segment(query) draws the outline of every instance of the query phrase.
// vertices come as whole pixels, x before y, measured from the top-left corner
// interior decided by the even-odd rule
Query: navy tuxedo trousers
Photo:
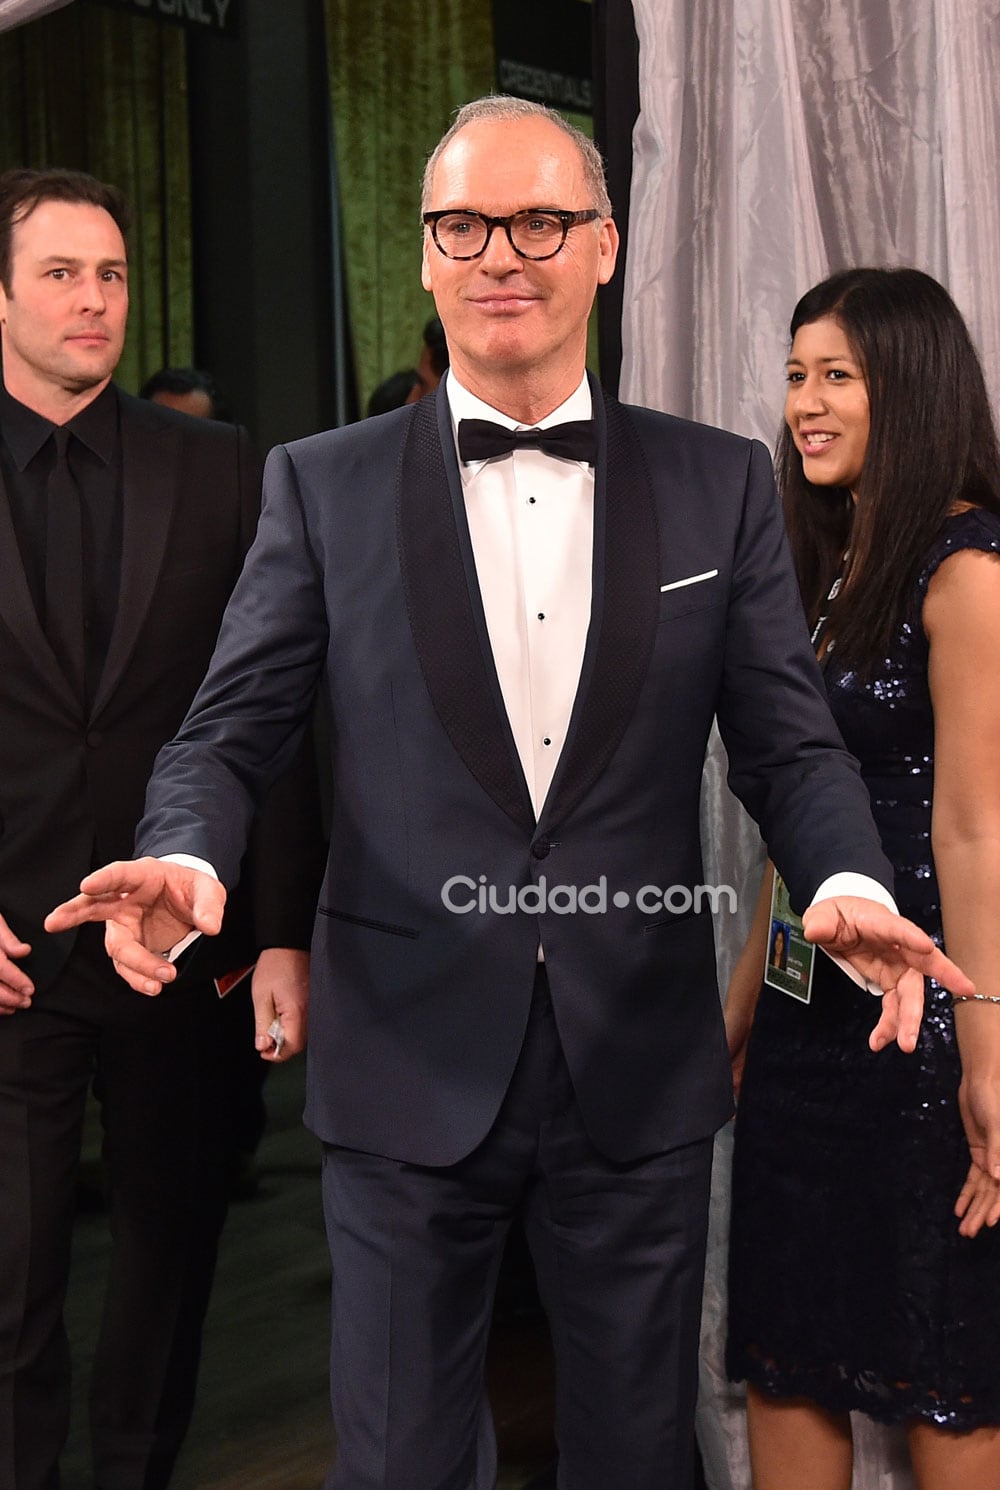
[[[484,1365],[499,1258],[511,1218],[520,1207],[552,1333],[556,1359],[559,1490],[686,1490],[692,1481],[696,1366],[712,1145],[710,1138],[629,1164],[612,1163],[593,1146],[583,1126],[560,1044],[544,972],[540,967],[521,1056],[500,1113],[489,1135],[471,1155],[453,1166],[428,1168],[327,1145],[322,1181],[333,1272],[331,1389],[339,1452],[325,1490],[489,1490],[496,1470],[491,1428],[484,1429]]]

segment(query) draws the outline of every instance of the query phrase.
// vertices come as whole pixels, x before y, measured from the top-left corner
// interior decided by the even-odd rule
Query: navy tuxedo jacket
[[[65,963],[76,934],[46,935],[41,923],[52,906],[76,893],[81,878],[100,863],[130,856],[155,755],[182,722],[212,655],[222,616],[254,534],[259,506],[259,466],[245,431],[230,425],[185,416],[118,391],[123,497],[121,580],[115,622],[98,690],[86,711],[64,675],[40,625],[28,586],[5,489],[0,478],[0,910],[16,933],[33,945],[23,964],[41,993]],[[254,959],[258,945],[301,946],[308,942],[310,914],[301,904],[309,880],[296,878],[310,838],[297,839],[295,827],[287,833],[280,874],[257,880],[257,893],[239,897],[223,944],[206,945],[196,964],[202,973],[223,971]],[[288,811],[301,823],[300,800],[312,779],[299,771],[281,782],[271,812]]]
[[[314,936],[307,1119],[323,1140],[412,1162],[446,1165],[469,1153],[491,1127],[519,1054],[542,940],[559,1034],[591,1139],[620,1162],[705,1137],[728,1117],[733,1100],[716,983],[711,910],[678,894],[649,912],[635,905],[640,889],[700,886],[699,791],[707,735],[716,713],[731,760],[730,783],[756,819],[800,907],[828,874],[849,868],[891,883],[856,766],[839,742],[807,636],[765,449],[739,437],[619,403],[595,390],[597,429],[592,618],[570,730],[540,821],[535,820],[495,675],[473,560],[445,396],[272,451],[258,537],[228,611],[213,664],[179,737],[162,751],[150,789],[140,848],[153,853],[182,848],[208,859],[232,882],[253,802],[291,751],[321,679],[329,700],[334,798],[331,844]],[[477,909],[481,882],[507,907],[510,890],[544,882],[548,900],[543,912]],[[605,881],[607,909],[566,912],[573,891]]]

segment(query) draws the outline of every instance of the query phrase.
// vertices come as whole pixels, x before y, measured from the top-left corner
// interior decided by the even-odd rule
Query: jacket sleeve
[[[728,613],[723,681],[718,707],[719,726],[729,757],[729,785],[759,825],[771,856],[789,886],[794,907],[801,912],[827,876],[843,870],[866,874],[892,890],[893,876],[871,816],[870,801],[856,761],[845,748],[831,714],[822,678],[810,643],[775,489],[770,458],[764,446],[754,441],[748,465]]]
[[[176,737],[161,749],[147,791],[145,813],[136,834],[138,854],[191,853],[210,862],[230,890],[240,880],[242,859],[252,835],[253,857],[242,873],[249,890],[255,946],[307,946],[314,911],[322,846],[312,727],[313,706],[328,639],[322,581],[308,542],[294,469],[286,451],[281,447],[270,455],[265,472],[263,507],[255,538],[228,606],[210,668]]]

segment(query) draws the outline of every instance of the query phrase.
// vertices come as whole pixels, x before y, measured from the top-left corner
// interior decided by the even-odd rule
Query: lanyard
[[[830,615],[830,607],[841,589],[848,560],[850,554],[845,551],[840,570],[835,578],[824,603],[824,613],[820,615],[811,635],[811,644],[819,657],[826,636]],[[826,657],[836,644],[832,638],[826,647],[822,657]]]

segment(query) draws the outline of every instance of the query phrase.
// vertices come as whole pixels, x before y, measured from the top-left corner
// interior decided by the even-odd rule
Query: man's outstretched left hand
[[[874,901],[854,896],[836,896],[817,902],[803,914],[804,936],[827,952],[845,961],[873,987],[882,989],[882,1012],[868,1042],[876,1052],[895,1040],[903,1051],[912,1052],[916,1044],[923,1010],[925,977],[932,977],[953,995],[974,993],[974,985],[918,926]]]

